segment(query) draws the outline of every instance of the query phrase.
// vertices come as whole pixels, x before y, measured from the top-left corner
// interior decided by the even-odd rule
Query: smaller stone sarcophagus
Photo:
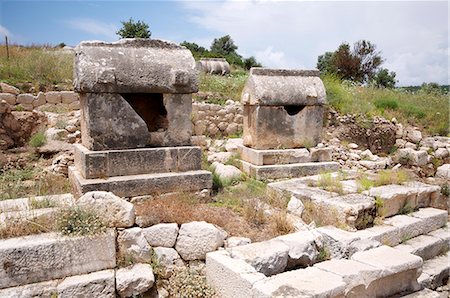
[[[231,73],[230,72],[230,66],[228,62],[227,62],[225,58],[201,58],[197,63],[196,68],[200,71],[205,72],[203,73],[216,74],[223,75]]]
[[[319,76],[319,70],[288,70],[274,69],[252,68],[249,77],[242,93],[242,102],[244,106],[244,130],[243,139],[244,145],[256,149],[276,149],[289,148],[312,147],[320,143],[323,123],[323,106],[326,102],[326,95],[324,86]]]
[[[183,191],[197,191],[211,188],[211,173],[201,170],[201,149],[191,145],[191,126],[192,94],[198,90],[198,74],[191,52],[187,49],[170,42],[146,39],[124,39],[113,43],[97,42],[82,42],[75,48],[74,87],[80,95],[82,143],[75,146],[75,166],[70,169],[70,177],[77,194],[93,190],[111,191],[118,195],[127,197]]]

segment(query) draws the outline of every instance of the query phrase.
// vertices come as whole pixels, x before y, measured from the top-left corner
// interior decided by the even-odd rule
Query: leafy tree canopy
[[[120,36],[122,38],[150,38],[151,34],[150,30],[149,29],[149,25],[139,20],[135,21],[131,18],[127,21],[122,21],[122,28],[115,33]]]

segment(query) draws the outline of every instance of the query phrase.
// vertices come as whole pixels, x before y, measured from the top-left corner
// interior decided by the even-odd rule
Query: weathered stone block
[[[85,147],[91,150],[124,149],[151,146],[176,146],[189,145],[192,132],[190,117],[192,103],[190,94],[117,94],[107,93],[103,94],[83,93],[80,97],[82,115],[81,120],[82,142]]]
[[[61,93],[56,91],[45,92],[46,100],[46,102],[49,103],[54,104],[58,104],[62,102]]]
[[[108,298],[115,298],[115,275],[114,270],[105,270],[88,274],[68,277],[61,282],[57,287],[57,297],[60,298],[85,297]]]
[[[288,149],[280,150],[276,149],[268,150],[262,150],[254,149],[240,144],[237,147],[239,153],[242,160],[250,163],[254,165],[272,165],[281,164],[304,163],[311,161],[310,155],[308,150],[304,148],[298,149]]]
[[[4,100],[10,105],[15,105],[16,103],[16,95],[8,93],[0,93],[0,101],[3,100]]]
[[[14,238],[0,241],[0,288],[11,287],[31,283],[55,279],[73,275],[82,274],[107,269],[114,268],[116,264],[115,231],[109,230],[104,234],[100,234],[96,236],[74,237],[61,237],[55,233],[27,236],[19,238]]]
[[[425,261],[431,259],[444,252],[448,251],[448,244],[444,240],[439,238],[426,235],[421,235],[405,242],[395,247],[396,249],[419,256]]]
[[[51,280],[53,281],[48,281],[36,283],[28,284],[23,286],[13,287],[2,289],[0,289],[0,297],[5,298],[21,298],[38,297],[49,298],[53,297],[57,294],[57,290],[58,280]]]
[[[256,149],[273,149],[288,148],[309,147],[317,145],[321,140],[321,135],[323,123],[323,106],[296,106],[292,107],[274,106],[252,106],[246,105],[244,108],[244,131],[243,135],[244,145]]]
[[[143,233],[146,239],[150,246],[155,247],[171,247],[175,246],[178,234],[179,229],[177,223],[170,223],[166,224],[162,223],[160,224],[154,225],[150,227],[143,229]]]
[[[35,97],[31,94],[20,94],[18,95],[17,96],[17,102],[18,104],[27,105],[32,105],[35,99]]]
[[[80,43],[75,49],[74,82],[75,91],[82,92],[121,93],[195,93],[198,89],[197,72],[195,68],[195,61],[189,50],[174,43],[153,39],[123,39],[113,43],[109,43],[96,41]],[[98,65],[101,60],[103,65]]]
[[[178,172],[200,170],[201,166],[201,147],[188,147],[184,146],[178,147],[146,148],[135,149],[117,150],[92,151],[79,144],[74,145],[75,151],[75,165],[77,169],[81,173],[83,177],[88,179],[130,175],[135,175],[151,173]]]
[[[105,179],[86,179],[73,167],[69,167],[69,178],[74,188],[75,195],[78,196],[86,192],[99,190],[111,192],[121,197],[132,197],[153,194],[161,194],[173,192],[182,192],[199,191],[205,189],[211,189],[212,185],[212,176],[211,172],[202,170],[181,172],[169,173],[144,174],[138,175],[112,177]]]
[[[285,272],[255,283],[253,290],[253,297],[263,298],[278,297],[344,297],[344,293],[346,288],[346,284],[340,276],[319,269],[314,267],[309,267],[305,269],[301,269]]]
[[[116,271],[116,285],[117,291],[120,297],[134,297],[144,293],[150,289],[153,285],[155,280],[152,268],[150,264],[135,264],[125,268],[121,268]]]
[[[417,200],[417,193],[414,188],[398,185],[384,185],[386,186],[375,187],[362,193],[379,199],[383,201],[383,205],[379,208],[378,212],[383,216],[388,217],[400,213],[404,208],[413,209],[418,205]]]
[[[245,105],[289,106],[304,105],[322,105],[326,103],[326,94],[324,86],[319,76],[319,71],[315,70],[292,70],[274,69],[252,68],[249,77],[243,90],[241,102]]]
[[[61,96],[61,102],[64,104],[69,104],[76,101],[79,101],[79,97],[78,94],[72,91],[62,91],[60,92]]]
[[[313,233],[309,231],[302,231],[277,237],[276,239],[281,241],[289,247],[287,267],[288,270],[293,268],[300,267],[305,267],[310,266],[315,263],[319,254],[320,245],[322,244],[322,237],[317,233]]]
[[[232,258],[240,259],[250,264],[259,272],[267,276],[269,276],[283,272],[288,264],[289,253],[290,247],[281,240],[270,240],[268,241],[260,242],[249,244],[248,245],[235,247],[228,249]]]

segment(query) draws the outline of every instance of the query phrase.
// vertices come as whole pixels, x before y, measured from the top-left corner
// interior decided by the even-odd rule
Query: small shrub
[[[270,218],[271,223],[273,230],[274,235],[283,235],[291,233],[295,231],[295,229],[291,221],[288,219],[286,211],[282,212],[277,212],[273,215]]]
[[[331,259],[331,255],[327,247],[324,246],[320,248],[319,253],[317,257],[317,262],[321,262],[324,261],[329,260]]]
[[[55,125],[55,127],[59,129],[63,129],[68,126],[68,123],[64,120],[58,120]]]
[[[375,179],[375,185],[378,186],[393,184],[401,184],[410,180],[410,178],[407,172],[403,170],[381,170],[377,175]]]
[[[38,200],[34,198],[31,198],[30,203],[30,208],[33,209],[40,209],[56,207],[56,203],[48,198],[43,198],[45,199]]]
[[[44,131],[38,131],[38,132],[31,136],[30,140],[29,141],[30,146],[35,147],[35,148],[43,146],[47,141],[47,139]]]
[[[450,188],[449,184],[445,184],[441,186],[441,191],[440,189],[441,194],[447,197],[450,197]]]
[[[405,203],[399,211],[398,214],[405,215],[412,213],[414,210],[414,209],[409,203],[405,202]]]
[[[377,197],[375,199],[375,204],[377,215],[377,217],[384,218],[384,212],[383,208],[384,206],[384,202],[381,198]]]
[[[74,236],[88,235],[92,235],[104,232],[107,229],[103,221],[97,213],[93,210],[83,208],[76,206],[60,211],[57,220],[57,228],[63,235]]]
[[[361,192],[369,189],[373,187],[374,186],[374,182],[367,177],[367,175],[363,174],[361,176],[356,179],[358,192]]]
[[[215,297],[215,291],[208,285],[206,281],[206,277],[201,275],[197,272],[191,269],[185,268],[181,268],[176,270],[175,270],[169,279],[168,284],[168,290],[170,297],[181,298],[198,298],[196,297],[210,298]]]

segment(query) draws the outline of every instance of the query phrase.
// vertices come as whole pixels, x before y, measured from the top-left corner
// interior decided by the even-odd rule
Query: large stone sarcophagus
[[[320,143],[323,123],[323,106],[326,102],[326,95],[324,86],[319,76],[319,71],[313,70],[290,70],[274,69],[252,68],[249,77],[242,94],[242,102],[244,106],[244,145],[257,149],[268,149],[312,147]]]
[[[195,62],[189,50],[170,42],[146,39],[124,39],[114,43],[94,42],[82,42],[75,48],[74,79],[74,89],[80,94],[81,116],[82,144],[75,146],[75,166],[70,169],[70,177],[78,194],[93,190],[111,191],[125,197],[181,191],[195,191],[211,188],[211,173],[201,170],[201,148],[191,146],[191,122],[192,94],[198,90],[198,74],[195,68]]]

